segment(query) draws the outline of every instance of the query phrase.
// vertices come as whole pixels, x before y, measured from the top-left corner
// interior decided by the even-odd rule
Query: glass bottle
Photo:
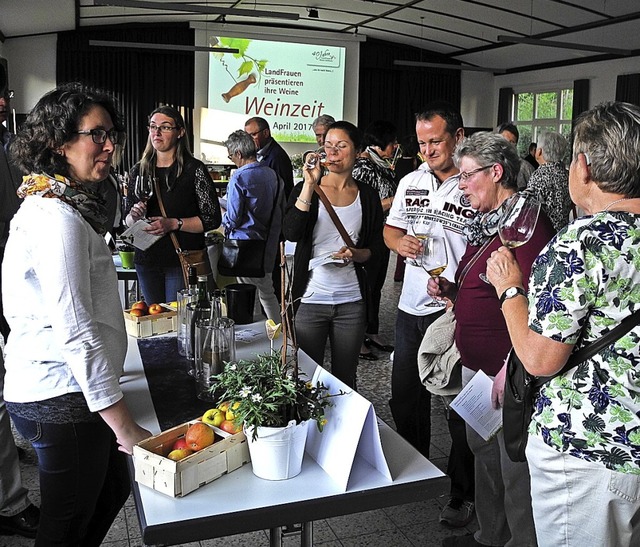
[[[199,275],[197,278],[197,299],[195,303],[188,304],[191,314],[189,338],[190,342],[190,350],[188,358],[193,359],[195,352],[195,326],[204,321],[209,319],[211,312],[211,303],[209,299],[207,280],[207,275]],[[194,369],[190,373],[195,374]]]

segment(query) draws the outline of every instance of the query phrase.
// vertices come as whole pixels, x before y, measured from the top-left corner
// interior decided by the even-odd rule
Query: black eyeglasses
[[[92,139],[95,144],[105,144],[107,137],[115,145],[123,143],[125,135],[124,133],[116,130],[117,129],[112,129],[108,131],[103,129],[92,129],[90,130],[86,130],[76,131],[75,134],[87,135],[91,135]]]
[[[177,129],[178,128],[174,126],[162,125],[159,126],[154,124],[150,124],[152,125],[147,126],[150,133],[156,133],[158,130],[162,133],[168,133],[172,131]]]

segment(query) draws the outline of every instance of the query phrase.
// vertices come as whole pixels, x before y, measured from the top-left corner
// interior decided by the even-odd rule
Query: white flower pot
[[[247,438],[253,473],[260,478],[271,480],[281,480],[295,477],[300,473],[305,449],[309,420],[298,424],[293,420],[285,427],[258,427],[258,437],[253,441],[253,427],[245,428],[244,432]]]

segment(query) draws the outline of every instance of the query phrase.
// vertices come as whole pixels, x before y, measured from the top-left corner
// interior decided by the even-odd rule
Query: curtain
[[[588,79],[574,80],[573,93],[572,124],[572,129],[578,116],[583,112],[589,109],[589,102],[590,82]]]
[[[194,52],[134,49],[89,46],[89,40],[99,40],[194,45],[194,32],[185,24],[155,24],[101,28],[94,27],[59,33],[57,43],[57,63],[56,76],[58,84],[70,81],[80,81],[112,93],[117,99],[125,123],[127,135],[121,166],[123,170],[128,170],[140,157],[148,139],[147,116],[159,105],[170,105],[180,110],[185,119],[189,139],[193,144],[194,70]]]
[[[437,100],[446,100],[459,108],[461,97],[460,71],[447,69],[417,68],[395,66],[392,61],[397,59],[451,64],[451,60],[416,48],[375,40],[368,40],[360,45],[360,58],[358,124],[363,131],[372,121],[383,119],[393,122],[398,127],[398,138],[415,135],[415,113],[419,112],[427,103]]]
[[[513,108],[513,100],[514,92],[512,87],[499,88],[498,112],[497,115],[497,126],[503,123],[511,122],[513,118],[512,114]]]
[[[635,74],[619,75],[617,79],[615,100],[631,103],[636,105],[640,105],[640,74]]]

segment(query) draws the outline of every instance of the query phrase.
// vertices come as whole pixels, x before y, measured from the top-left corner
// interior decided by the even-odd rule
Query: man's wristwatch
[[[518,295],[522,295],[526,297],[526,294],[523,288],[519,287],[510,287],[503,292],[499,299],[501,308],[506,299],[512,298]]]
[[[182,229],[183,223],[183,219],[181,218],[177,218],[178,223],[178,227],[177,227],[176,231],[180,231]]]

